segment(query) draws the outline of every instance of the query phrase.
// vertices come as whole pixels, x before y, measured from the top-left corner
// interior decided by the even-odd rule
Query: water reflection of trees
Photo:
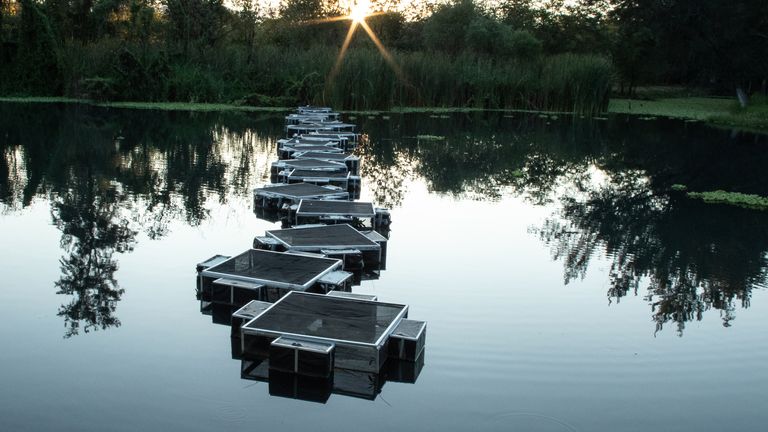
[[[668,192],[671,184],[682,183],[694,190],[722,189],[768,195],[768,180],[762,168],[768,164],[765,137],[737,134],[673,121],[646,122],[637,119],[619,118],[607,123],[525,116],[515,119],[484,113],[465,115],[403,118],[396,130],[386,123],[366,126],[391,155],[382,161],[409,160],[411,173],[423,177],[432,191],[479,199],[500,199],[506,194],[520,194],[536,204],[555,202],[559,210],[534,230],[552,249],[553,258],[563,261],[565,283],[584,276],[593,259],[602,256],[610,261],[608,297],[615,302],[630,294],[642,294],[650,304],[657,331],[673,322],[681,335],[687,321],[700,320],[707,309],[718,310],[726,327],[733,321],[737,306],[748,307],[752,289],[767,284],[768,215],[746,210],[702,204]],[[446,140],[428,141],[414,139],[418,134],[443,135]],[[396,165],[385,166],[379,172],[398,169]]]
[[[124,290],[117,281],[118,254],[132,251],[140,232],[153,239],[165,236],[174,220],[196,225],[206,218],[209,203],[248,197],[254,177],[262,178],[267,173],[275,138],[281,134],[280,123],[268,117],[258,118],[242,115],[194,114],[133,111],[111,111],[83,106],[29,106],[0,104],[0,199],[6,212],[29,206],[34,197],[44,197],[50,201],[53,223],[62,233],[61,246],[65,254],[60,260],[61,276],[55,284],[58,293],[72,298],[57,311],[65,320],[66,336],[121,325],[115,312]]]
[[[120,212],[121,200],[126,199],[113,186],[97,184],[93,178],[86,178],[52,202],[52,215],[54,223],[62,233],[61,247],[68,254],[60,260],[62,276],[55,284],[58,294],[72,296],[70,303],[61,306],[57,315],[64,317],[66,330],[65,337],[76,335],[81,331],[87,332],[121,325],[114,313],[124,291],[114,277],[119,265],[113,254],[128,252],[134,248],[136,233],[130,227],[130,221]]]
[[[657,332],[667,323],[674,323],[681,335],[688,321],[701,320],[705,311],[713,308],[720,311],[724,326],[728,326],[734,318],[735,306],[748,307],[752,288],[766,283],[768,264],[766,256],[768,245],[768,216],[758,212],[734,208],[714,207],[682,197],[655,193],[648,185],[647,179],[643,173],[634,172],[613,176],[606,184],[585,192],[582,197],[568,197],[564,199],[560,214],[547,220],[539,231],[541,239],[552,247],[553,257],[564,261],[566,283],[583,276],[594,257],[603,256],[610,260],[608,297],[616,301],[631,293],[636,295],[642,284],[647,285],[646,299],[651,304]]]
[[[615,302],[628,295],[643,295],[649,303],[658,329],[672,322],[681,332],[687,322],[702,318],[705,310],[719,310],[724,323],[729,326],[738,307],[748,307],[753,287],[766,285],[767,216],[761,213],[694,202],[668,192],[673,183],[683,183],[693,190],[723,189],[768,195],[766,139],[669,121],[645,122],[620,118],[609,122],[574,121],[516,114],[514,119],[492,113],[469,113],[449,117],[415,115],[363,121],[362,128],[370,134],[370,143],[361,149],[363,175],[379,205],[401,205],[409,180],[422,177],[431,191],[474,199],[502,199],[508,194],[521,195],[535,204],[552,203],[559,210],[535,229],[557,259],[563,261],[565,282],[580,278],[598,256],[610,260],[608,297]],[[79,106],[55,107],[0,106],[0,201],[7,212],[28,206],[36,196],[50,200],[54,224],[62,231],[62,274],[56,290],[74,298],[60,309],[70,332],[118,325],[115,310],[123,290],[117,282],[118,254],[130,251],[141,234],[157,239],[167,234],[174,221],[195,225],[207,218],[207,207],[237,199],[250,200],[250,186],[267,177],[275,139],[283,134],[280,116],[264,116],[111,111]],[[416,139],[421,134],[445,136],[445,140],[433,141]]]

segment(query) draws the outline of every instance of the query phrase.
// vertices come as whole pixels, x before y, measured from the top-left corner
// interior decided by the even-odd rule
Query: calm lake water
[[[702,203],[671,191],[672,184],[685,184],[692,191],[725,190],[768,195],[768,137],[727,131],[681,121],[612,117],[605,121],[491,113],[346,117],[370,136],[362,149],[363,198],[393,209],[386,271],[352,291],[377,294],[380,300],[411,305],[411,318],[429,321],[425,365],[415,383],[387,382],[373,400],[334,394],[323,404],[270,395],[270,384],[241,378],[241,361],[233,360],[229,328],[202,314],[195,293],[195,264],[217,253],[232,255],[249,248],[254,236],[279,226],[254,216],[251,189],[266,182],[283,126],[282,115],[185,113],[120,110],[78,106],[0,104],[0,257],[5,273],[0,291],[0,431],[260,430],[587,431],[763,431],[768,418],[768,213]],[[435,142],[415,138],[426,134],[446,137]]]

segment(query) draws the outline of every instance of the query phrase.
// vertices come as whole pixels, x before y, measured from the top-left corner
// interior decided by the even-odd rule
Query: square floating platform
[[[309,289],[324,275],[340,268],[342,264],[340,260],[252,249],[205,270],[200,273],[201,277],[215,279],[223,278],[263,285],[267,287],[301,291]]]
[[[409,306],[403,305],[321,295],[294,291],[283,297],[271,307],[255,318],[242,326],[243,354],[249,356],[261,357],[268,356],[270,343],[279,337],[286,336],[311,341],[335,344],[335,367],[370,372],[379,372],[387,358],[387,344],[390,334],[407,314]]]
[[[322,145],[318,144],[287,144],[279,147],[278,150],[278,158],[281,160],[286,160],[295,158],[299,154],[308,152],[332,154],[343,154],[343,148],[334,145],[326,144]]]
[[[360,158],[357,156],[344,153],[336,153],[312,151],[300,151],[292,153],[292,157],[296,159],[313,159],[330,161],[344,163],[352,175],[359,175],[360,165]]]
[[[301,135],[301,138],[308,139],[320,139],[343,140],[347,140],[347,147],[353,147],[358,139],[359,135],[353,132],[319,132],[311,132]]]
[[[376,213],[373,204],[369,202],[355,202],[344,200],[318,200],[306,199],[301,201],[297,210],[297,218],[302,217],[341,216],[360,218],[373,218]]]
[[[294,219],[296,225],[317,223],[328,224],[352,224],[357,227],[361,227],[367,225],[374,229],[376,221],[376,212],[372,203],[360,202],[354,202],[346,200],[302,200],[297,207]]]
[[[312,252],[317,252],[322,250],[343,249],[350,249],[380,251],[380,245],[364,234],[347,224],[338,225],[326,225],[294,228],[279,230],[272,230],[266,231],[267,236],[271,237],[282,243],[289,250],[294,250]]]
[[[278,181],[289,184],[298,183],[309,183],[321,186],[326,185],[335,186],[347,191],[353,199],[359,196],[361,188],[361,178],[350,174],[348,170],[343,171],[296,169],[281,171],[277,176]]]
[[[304,158],[302,159],[290,159],[277,161],[272,163],[272,173],[275,174],[281,170],[297,168],[302,169],[314,169],[331,170],[344,172],[348,171],[347,167],[344,163],[321,159],[312,159]]]
[[[279,230],[270,230],[265,233],[267,238],[271,238],[279,242],[285,250],[318,253],[328,257],[343,260],[343,270],[356,272],[363,269],[380,270],[385,262],[386,238],[383,243],[370,238],[375,231],[364,233],[347,224],[336,224],[334,225],[311,225]],[[383,237],[376,233],[376,239]]]
[[[297,204],[303,199],[329,199],[344,200],[349,198],[349,193],[345,190],[338,187],[327,185],[323,186],[307,183],[296,183],[292,184],[283,184],[258,188],[254,189],[254,206],[262,208],[271,208],[278,209],[284,204]]]

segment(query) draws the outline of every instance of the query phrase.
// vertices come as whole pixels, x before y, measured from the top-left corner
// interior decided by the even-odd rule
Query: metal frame
[[[301,169],[317,169],[330,170],[334,169],[338,171],[348,171],[348,167],[345,163],[328,160],[309,158],[303,159],[285,159],[272,162],[273,169],[284,169],[288,168]]]
[[[360,234],[360,239],[366,239],[369,243],[358,244],[354,245],[322,245],[300,246],[293,246],[273,233],[276,231],[301,230],[302,229],[321,228],[322,227],[312,226],[304,228],[300,227],[289,228],[284,230],[270,230],[265,232],[266,235],[275,239],[285,246],[288,249],[302,251],[312,251],[326,249],[332,250],[341,248],[344,249],[373,250],[371,251],[381,250],[381,245],[372,240],[367,236],[348,224],[338,224],[337,226],[347,226],[352,230]]]
[[[269,199],[284,199],[292,201],[299,201],[303,199],[321,199],[326,198],[349,199],[349,192],[341,188],[332,185],[333,189],[329,188],[326,186],[311,185],[327,189],[328,193],[321,194],[318,190],[318,194],[306,195],[290,195],[289,193],[285,193],[269,191],[271,189],[295,185],[300,183],[287,184],[286,182],[269,187],[255,188],[253,191],[254,197],[263,197]]]
[[[336,261],[320,273],[316,275],[303,285],[289,283],[272,280],[255,278],[227,273],[212,271],[208,269],[201,271],[200,275],[204,277],[215,278],[221,278],[237,280],[262,284],[268,287],[280,288],[294,290],[299,290],[303,291],[310,288],[323,276],[331,271],[342,267],[343,261],[329,258],[311,257],[307,257],[310,258]],[[284,253],[266,250],[250,249],[245,252],[258,251],[261,253],[270,253],[282,255]],[[224,261],[226,262],[239,257],[242,253]]]
[[[354,341],[343,339],[319,337],[307,335],[283,332],[260,328],[249,327],[254,321],[266,314],[282,302],[287,297],[293,295],[299,295],[316,296],[322,298],[327,296],[324,294],[320,294],[292,291],[283,297],[266,310],[243,325],[241,331],[243,335],[248,331],[259,332],[266,335],[274,335],[278,337],[283,335],[319,341],[331,341],[337,343],[378,349],[384,345],[394,329],[407,314],[409,309],[408,305],[365,300],[359,299],[335,297],[344,301],[391,306],[400,307],[401,309],[396,316],[378,339],[373,343]]]
[[[302,211],[302,206],[305,201],[322,201],[325,203],[337,203],[349,205],[352,202],[345,200],[324,200],[302,199],[299,203],[296,212],[296,217],[303,216],[345,216],[361,218],[373,218],[376,213],[373,203],[365,202],[357,202],[353,204],[370,204],[371,211],[370,213],[338,212],[331,211],[329,212],[318,212]]]

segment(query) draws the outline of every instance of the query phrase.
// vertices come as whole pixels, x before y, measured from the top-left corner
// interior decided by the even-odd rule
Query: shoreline
[[[662,117],[704,122],[710,125],[760,133],[768,133],[768,112],[764,113],[760,111],[750,112],[749,108],[744,112],[736,112],[734,99],[727,98],[702,97],[674,97],[652,100],[644,100],[615,98],[610,100],[608,109],[605,114],[620,114]],[[143,102],[100,102],[91,100],[60,97],[0,97],[0,102],[11,103],[62,103],[83,104],[100,107],[126,109],[203,112],[247,112],[280,113],[293,111],[294,107],[264,107],[218,103]],[[375,115],[389,113],[462,113],[487,111],[492,112],[568,115],[574,114],[569,112],[541,111],[518,109],[489,109],[466,107],[393,107],[387,110],[367,110],[363,111],[343,110],[341,112],[354,115]]]

